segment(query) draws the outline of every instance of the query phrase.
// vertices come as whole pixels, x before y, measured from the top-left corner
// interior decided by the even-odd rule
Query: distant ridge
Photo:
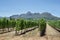
[[[45,18],[47,20],[59,20],[60,18],[52,15],[52,14],[48,12],[44,12],[40,14],[41,13],[33,13],[29,11],[27,13],[19,15],[13,15],[9,17],[14,18],[20,18],[31,19],[36,19]]]

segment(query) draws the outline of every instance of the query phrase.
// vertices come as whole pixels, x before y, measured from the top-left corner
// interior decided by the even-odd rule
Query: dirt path
[[[6,33],[3,34],[0,34],[0,40],[8,40],[14,37],[14,31]]]
[[[46,31],[46,35],[55,36],[60,36],[60,32],[59,32],[47,24]]]
[[[49,40],[60,40],[60,32],[59,32],[47,24],[46,31],[46,35],[48,39]]]

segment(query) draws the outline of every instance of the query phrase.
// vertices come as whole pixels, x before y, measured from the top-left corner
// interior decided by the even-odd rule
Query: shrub
[[[45,19],[40,19],[39,22],[39,28],[40,34],[42,37],[45,33],[46,26],[46,22]]]

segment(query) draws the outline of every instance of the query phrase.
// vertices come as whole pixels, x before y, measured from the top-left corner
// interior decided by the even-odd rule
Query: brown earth
[[[46,31],[46,35],[48,39],[49,40],[60,40],[60,32],[59,32],[47,24]]]
[[[60,33],[47,24],[46,31],[46,35],[42,37],[39,36],[39,33],[38,28],[25,34],[23,35],[16,36],[14,35],[14,31],[8,33],[0,34],[0,40],[60,40]]]

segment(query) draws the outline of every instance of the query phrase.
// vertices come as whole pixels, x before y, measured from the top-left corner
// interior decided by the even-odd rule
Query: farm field
[[[14,31],[8,33],[0,34],[0,40],[60,40],[60,32],[57,31],[47,24],[46,31],[45,35],[46,33],[46,35],[42,37],[38,36],[40,35],[37,27],[36,29],[29,32],[25,34],[17,36],[14,35]]]

